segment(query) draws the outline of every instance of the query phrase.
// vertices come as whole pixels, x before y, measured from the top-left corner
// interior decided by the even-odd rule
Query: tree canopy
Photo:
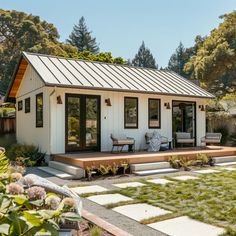
[[[144,41],[143,41],[139,49],[137,54],[135,56],[131,63],[132,65],[136,66],[149,68],[153,68],[157,69],[158,68],[158,64],[157,66],[155,59],[152,54],[150,50],[151,49],[146,48]]]
[[[188,72],[187,74],[184,70],[184,66],[185,64],[189,59],[189,55],[190,55],[186,49],[185,48],[181,41],[180,43],[176,50],[172,55],[170,58],[168,65],[168,69],[174,71],[180,75],[184,77],[188,77]]]
[[[236,93],[236,11],[232,12],[232,13],[221,16],[223,22],[206,37],[197,50],[195,55],[192,56],[188,63],[187,62],[184,69],[187,73],[191,71],[191,77],[195,79],[201,80],[205,85],[208,90],[220,96],[224,95],[226,93]]]
[[[16,11],[9,11],[0,9],[0,87],[1,91],[6,92],[13,74],[15,68],[20,57],[21,52],[25,51],[46,54],[67,57],[77,58],[122,64],[126,63],[124,59],[120,57],[116,58],[112,57],[111,53],[101,53],[94,55],[90,52],[86,52],[86,51],[78,53],[77,48],[69,44],[61,43],[59,40],[59,35],[56,27],[52,24],[41,20],[40,17]]]
[[[78,52],[88,51],[94,54],[96,54],[99,52],[99,48],[96,42],[96,38],[91,36],[92,32],[90,31],[89,31],[85,22],[85,18],[82,16],[80,19],[78,24],[76,25],[74,25],[72,33],[71,33],[67,42],[74,46],[78,49]]]

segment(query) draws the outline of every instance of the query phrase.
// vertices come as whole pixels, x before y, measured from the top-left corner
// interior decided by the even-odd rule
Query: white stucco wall
[[[18,101],[23,101],[23,109],[20,111],[17,110],[16,117],[16,132],[17,142],[20,143],[32,144],[40,147],[42,152],[49,151],[49,124],[48,120],[49,112],[49,107],[47,95],[47,90],[44,86],[44,84],[35,72],[31,66],[28,66],[16,96],[16,107],[18,107]],[[44,100],[43,118],[44,122],[43,127],[36,128],[36,95],[43,92],[43,102]],[[25,114],[25,102],[24,100],[30,96],[30,112]]]
[[[206,103],[205,99],[174,96],[165,96],[149,94],[107,91],[83,90],[67,88],[49,87],[44,87],[44,84],[32,68],[28,66],[16,98],[16,102],[23,100],[23,111],[17,111],[17,131],[17,142],[22,143],[33,144],[40,147],[43,152],[47,152],[48,154],[65,153],[65,93],[78,94],[86,94],[101,95],[101,151],[111,151],[111,145],[110,134],[118,135],[124,135],[135,138],[136,142],[136,149],[141,150],[145,148],[145,140],[144,136],[146,132],[155,130],[153,129],[148,129],[148,98],[157,98],[161,99],[161,128],[158,129],[162,136],[167,136],[170,140],[172,137],[172,109],[166,109],[164,105],[165,102],[169,102],[172,107],[172,100],[192,101],[196,101],[196,125],[197,145],[200,145],[200,138],[205,135],[205,112],[199,110],[198,106]],[[124,129],[124,96],[138,97],[139,109],[139,125],[138,129]],[[42,92],[43,92],[44,104],[43,116],[44,120],[44,124],[42,128],[36,128],[36,109],[35,95]],[[24,113],[24,98],[31,97],[31,113]],[[106,98],[110,98],[112,106],[106,106],[105,101]],[[57,96],[61,96],[62,100],[62,104],[57,104]]]

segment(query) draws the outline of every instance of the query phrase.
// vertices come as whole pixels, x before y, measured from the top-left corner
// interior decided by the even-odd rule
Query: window
[[[125,97],[124,100],[124,124],[125,128],[138,128],[138,98],[132,97]]]
[[[30,97],[28,98],[26,98],[25,101],[25,113],[30,113]]]
[[[43,93],[39,93],[41,94],[37,94],[36,97],[36,127],[43,127]]]
[[[23,104],[22,100],[20,101],[18,101],[18,111],[21,111],[23,108]]]
[[[160,123],[161,119],[160,118],[160,99],[149,99],[148,102],[148,111],[149,117],[148,122],[149,128],[160,128],[161,124]]]

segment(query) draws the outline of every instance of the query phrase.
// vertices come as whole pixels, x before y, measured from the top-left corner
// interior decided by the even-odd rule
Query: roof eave
[[[45,82],[45,86],[48,87],[52,87],[69,88],[75,89],[92,90],[108,91],[123,92],[135,93],[146,94],[156,94],[166,96],[171,96],[186,97],[197,98],[208,99],[212,99],[216,97],[213,94],[212,97],[204,96],[191,95],[183,94],[170,93],[166,93],[151,91],[141,91],[126,89],[105,88],[97,87],[82,86],[70,85],[58,84],[46,83]]]
[[[16,76],[18,70],[22,59],[23,59],[23,55],[22,53],[17,63],[17,65],[14,70],[14,72],[12,76],[11,81],[8,87],[4,101],[5,102],[11,102],[15,100],[15,98],[9,97],[10,93],[11,90]]]

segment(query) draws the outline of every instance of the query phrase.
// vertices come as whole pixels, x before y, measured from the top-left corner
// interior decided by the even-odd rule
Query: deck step
[[[49,167],[39,167],[37,168],[43,171],[59,178],[64,179],[73,179],[74,177],[74,176],[68,173],[66,173],[62,171]]]
[[[227,166],[236,165],[236,161],[232,162],[226,162],[214,164],[217,166]]]
[[[165,169],[170,168],[170,166],[169,162],[150,162],[148,163],[144,163],[130,164],[131,171],[133,172],[140,171],[161,169]]]
[[[134,174],[142,176],[151,175],[157,174],[161,174],[168,173],[176,172],[180,171],[177,169],[169,168],[165,168],[163,169],[155,169],[147,170],[137,171],[133,172]]]
[[[75,166],[68,164],[56,161],[50,161],[49,163],[49,167],[56,169],[60,171],[65,172],[72,175],[77,178],[80,178],[85,177],[85,173],[84,169],[81,168],[77,166]]]
[[[234,162],[236,162],[236,156],[220,156],[218,157],[214,157],[213,159],[217,165],[218,162],[219,163]]]

